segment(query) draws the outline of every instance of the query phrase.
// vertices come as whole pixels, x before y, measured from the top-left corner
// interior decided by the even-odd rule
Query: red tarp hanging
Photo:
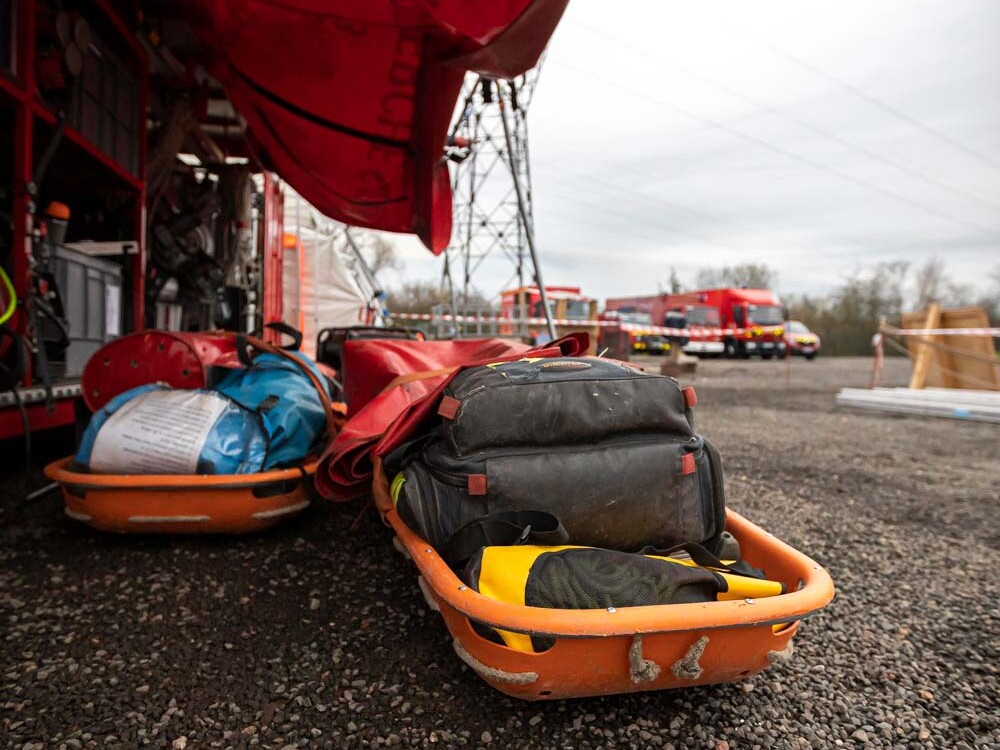
[[[442,149],[466,70],[502,79],[519,75],[536,63],[569,0],[200,0],[187,6],[206,51],[213,57],[209,67],[226,89],[231,102],[248,123],[252,143],[264,161],[324,214],[351,225],[415,234],[436,254],[444,250],[451,236],[451,187]]]

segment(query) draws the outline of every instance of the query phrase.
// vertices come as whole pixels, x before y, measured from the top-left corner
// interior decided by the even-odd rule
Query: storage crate
[[[139,175],[139,143],[142,136],[139,108],[140,84],[137,76],[121,59],[116,56],[95,31],[91,31],[91,45],[83,59],[83,68],[79,84],[75,86],[68,114],[68,123],[76,128],[86,138],[132,175]]]
[[[52,270],[62,296],[71,342],[65,354],[65,362],[61,374],[65,377],[79,377],[90,356],[105,343],[121,334],[122,320],[122,267],[115,262],[91,256],[64,246],[55,248],[52,259]]]

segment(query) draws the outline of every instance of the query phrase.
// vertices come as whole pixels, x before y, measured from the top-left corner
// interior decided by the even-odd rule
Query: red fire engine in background
[[[735,288],[723,288],[696,291],[679,294],[663,294],[637,297],[607,299],[606,310],[622,313],[646,313],[650,315],[653,325],[688,329],[691,333],[690,341],[684,346],[684,352],[698,356],[709,356],[724,354],[728,357],[745,357],[757,354],[766,359],[784,355],[786,346],[784,338],[784,310],[777,296],[771,290]]]
[[[605,315],[612,311],[619,315],[647,315],[652,325],[688,329],[692,335],[682,349],[685,353],[697,356],[718,356],[724,352],[723,338],[719,330],[721,326],[718,310],[702,301],[694,294],[661,294],[641,297],[607,299]]]
[[[670,341],[664,336],[650,329],[656,324],[649,313],[641,311],[610,309],[606,309],[599,316],[599,321],[611,323],[619,323],[628,327],[627,333],[631,352],[659,355],[669,351],[671,347]]]
[[[784,356],[786,346],[784,336],[785,311],[778,297],[770,289],[723,288],[690,292],[705,304],[718,310],[722,329],[738,329],[744,331],[740,334],[723,336],[724,353],[729,357],[746,357],[756,354],[767,360],[775,356]]]
[[[517,336],[525,338],[535,343],[541,335],[545,334],[545,325],[523,322],[529,319],[544,319],[545,312],[539,287],[532,285],[501,292],[500,317],[512,323],[500,323],[498,334],[505,336]],[[577,330],[589,330],[587,323],[596,317],[597,302],[582,294],[579,287],[545,285],[545,289],[553,317],[557,321],[568,321],[556,325],[559,336]]]

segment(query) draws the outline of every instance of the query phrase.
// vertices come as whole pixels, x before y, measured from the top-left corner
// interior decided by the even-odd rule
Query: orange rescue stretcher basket
[[[440,612],[453,639],[453,648],[461,659],[486,682],[503,693],[526,700],[546,700],[665,689],[742,680],[791,655],[792,640],[800,620],[819,611],[834,597],[831,577],[817,563],[731,510],[727,511],[727,529],[740,543],[743,560],[766,571],[769,579],[781,581],[789,593],[767,598],[622,608],[615,610],[561,610],[515,605],[490,599],[468,588],[428,543],[411,530],[396,513],[381,466],[377,464],[373,488],[377,509],[397,535],[396,545],[419,568],[418,582],[430,607]],[[555,638],[553,647],[533,653],[516,650],[484,638],[473,629],[472,621],[499,629]]]
[[[70,467],[74,457],[70,456],[47,465],[45,475],[61,486],[67,516],[103,531],[123,533],[212,533],[243,534],[262,530],[309,507],[312,479],[318,463],[314,460],[300,467],[251,474],[198,476],[188,475],[115,475],[75,472]]]
[[[122,533],[196,533],[243,534],[262,530],[309,507],[318,456],[309,457],[301,466],[248,474],[224,475],[115,475],[73,471],[73,455],[50,463],[43,471],[47,477],[60,485],[65,504],[66,515],[99,530]],[[326,414],[328,443],[333,440],[343,418],[343,404],[333,405],[324,385],[296,355],[252,337],[245,337],[252,348],[287,358],[299,364],[316,389]]]

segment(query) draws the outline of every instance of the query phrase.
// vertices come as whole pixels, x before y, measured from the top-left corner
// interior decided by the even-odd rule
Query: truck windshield
[[[759,325],[778,325],[782,323],[784,318],[782,308],[774,305],[748,305],[749,321]]]
[[[686,317],[689,325],[716,326],[720,326],[720,317],[718,309],[713,307],[691,307],[687,310]]]
[[[590,317],[589,312],[590,304],[585,301],[570,300],[567,304],[567,319],[584,320]]]
[[[626,323],[641,325],[652,325],[652,319],[649,313],[635,312],[624,312],[619,314],[619,320]]]

